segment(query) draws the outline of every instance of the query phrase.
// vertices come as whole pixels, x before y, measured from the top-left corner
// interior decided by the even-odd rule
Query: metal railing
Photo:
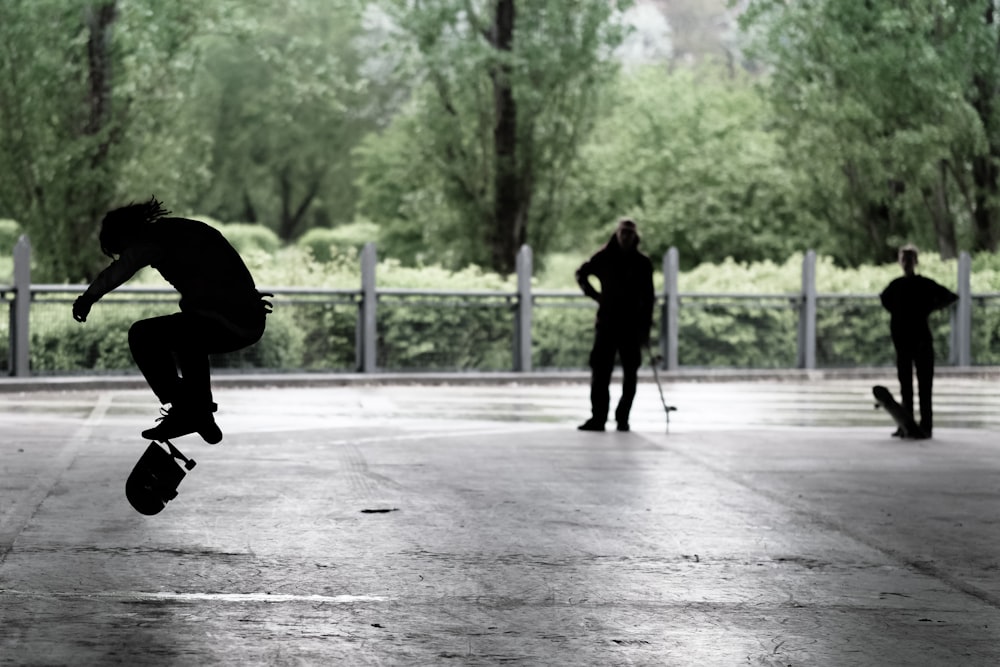
[[[594,303],[577,291],[531,290],[532,256],[530,247],[523,246],[517,258],[517,284],[515,291],[435,290],[378,287],[376,280],[376,248],[368,243],[361,252],[361,276],[358,288],[328,289],[292,287],[260,287],[274,294],[275,312],[270,318],[265,339],[253,348],[220,361],[223,366],[273,370],[318,370],[374,372],[382,370],[488,370],[579,369],[587,367]],[[877,295],[817,293],[814,252],[807,253],[803,261],[801,292],[788,294],[704,293],[678,291],[678,252],[672,247],[663,257],[663,288],[656,301],[657,345],[664,369],[711,366],[714,358],[732,359],[729,368],[808,368],[849,366],[861,354],[865,365],[892,365],[885,315]],[[86,286],[31,284],[29,241],[23,236],[14,250],[14,284],[0,287],[0,301],[9,304],[7,347],[7,372],[12,375],[59,374],[132,369],[125,338],[129,321],[176,310],[176,292],[169,287],[123,286],[104,298],[117,304],[116,309],[100,309],[119,326],[107,327],[102,340],[89,340],[69,315],[69,306]],[[971,294],[969,287],[970,259],[964,252],[958,264],[958,304],[948,312],[949,322],[937,327],[940,364],[972,366],[973,321],[992,303],[1000,307],[1000,294]],[[873,331],[852,327],[853,339],[841,324],[860,318],[881,322]],[[996,363],[990,344],[983,346],[979,363]],[[988,335],[977,323],[980,336]]]

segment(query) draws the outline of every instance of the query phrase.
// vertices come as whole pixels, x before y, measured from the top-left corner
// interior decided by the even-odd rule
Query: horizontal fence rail
[[[263,340],[245,351],[213,358],[213,366],[234,371],[515,371],[579,369],[587,367],[596,304],[577,290],[532,290],[532,251],[525,245],[517,258],[517,289],[504,291],[394,288],[377,286],[375,244],[367,244],[361,254],[361,281],[357,288],[260,287],[273,295],[274,308]],[[679,262],[674,248],[663,256],[664,285],[656,298],[653,343],[662,369],[718,367],[770,369],[892,366],[894,354],[888,335],[888,319],[877,294],[817,293],[815,286],[815,253],[804,256],[802,292],[783,294],[681,292],[677,288]],[[176,312],[178,295],[171,287],[122,286],[102,299],[83,327],[71,318],[71,304],[87,286],[30,283],[30,245],[24,236],[15,247],[14,285],[0,285],[0,302],[8,304],[8,322],[0,322],[0,346],[8,345],[0,360],[8,374],[18,376],[64,374],[134,372],[127,342],[127,329],[135,320]],[[931,322],[939,364],[960,366],[1000,364],[997,323],[1000,318],[1000,293],[970,294],[968,254],[959,259],[958,304],[934,317]]]

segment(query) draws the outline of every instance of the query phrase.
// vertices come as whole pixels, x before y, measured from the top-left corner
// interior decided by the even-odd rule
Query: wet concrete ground
[[[893,440],[887,415],[873,409],[869,380],[668,385],[668,400],[678,405],[668,436],[655,384],[641,384],[631,433],[580,433],[574,429],[587,415],[586,385],[394,386],[217,390],[224,443],[213,447],[187,436],[175,443],[199,462],[165,512],[152,518],[136,514],[124,500],[124,481],[145,445],[137,433],[150,424],[158,408],[146,390],[0,393],[0,665],[278,665],[1000,665],[1000,386],[987,380],[938,380],[935,440],[919,442]]]

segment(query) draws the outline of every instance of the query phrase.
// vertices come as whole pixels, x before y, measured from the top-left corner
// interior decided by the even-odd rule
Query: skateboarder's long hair
[[[106,214],[103,220],[100,235],[100,241],[102,252],[110,258],[121,253],[127,243],[142,237],[145,230],[145,225],[152,223],[170,214],[154,196],[149,201],[142,203],[132,203],[126,206],[113,210]]]

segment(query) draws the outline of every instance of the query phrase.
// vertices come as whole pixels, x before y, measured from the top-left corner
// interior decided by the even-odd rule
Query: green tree
[[[913,240],[937,247],[943,256],[952,258],[963,245],[977,251],[997,248],[999,132],[996,115],[999,38],[992,3],[902,3],[894,1],[785,3],[774,0],[750,0],[741,22],[751,37],[751,54],[768,67],[767,88],[776,127],[781,133],[791,161],[810,176],[831,230],[832,253],[847,263],[889,260],[901,241]]]
[[[645,249],[659,257],[670,246],[678,247],[685,267],[732,258],[742,262],[785,257],[819,241],[819,224],[806,207],[802,194],[806,187],[795,172],[784,166],[775,134],[769,130],[767,107],[748,76],[731,76],[718,67],[689,68],[655,65],[627,70],[606,93],[605,110],[589,141],[582,147],[580,164],[567,188],[575,203],[567,214],[574,222],[575,235],[566,235],[560,244],[567,248],[606,241],[617,217],[629,214],[639,222]]]
[[[171,3],[167,6],[148,0],[124,3],[114,0],[11,0],[0,4],[0,212],[19,221],[34,241],[39,279],[56,281],[91,278],[101,265],[95,236],[102,214],[132,192],[134,158],[149,146],[144,133],[177,110],[172,101],[183,96],[183,79],[196,59],[192,43],[200,32],[213,30],[222,14],[223,4]],[[166,155],[184,156],[185,164],[173,164],[174,173],[197,173],[200,167],[186,162],[192,156],[167,139],[158,147],[161,159]]]
[[[502,273],[512,272],[518,247],[527,242],[543,253],[553,236],[553,227],[563,205],[562,184],[582,142],[593,122],[597,87],[616,71],[611,54],[623,35],[616,13],[626,2],[551,0],[428,0],[414,3],[403,0],[384,0],[412,51],[420,80],[410,117],[398,120],[415,130],[403,148],[419,174],[406,180],[441,186],[448,227],[456,233],[440,240],[463,261],[488,265]],[[367,201],[374,206],[365,210],[366,216],[379,221],[384,210],[397,221],[408,203],[407,192],[392,200]],[[364,181],[370,184],[379,178],[367,168]],[[399,133],[389,132],[388,142],[401,143]],[[377,146],[368,145],[367,154],[379,153]],[[426,186],[416,189],[427,194],[432,190]]]
[[[295,0],[281,4],[261,3],[254,21],[237,40],[226,36],[212,40],[202,77],[214,142],[211,166],[214,181],[199,199],[198,208],[217,218],[266,224],[288,242],[312,226],[350,223],[354,216],[355,196],[352,148],[379,120],[370,107],[377,84],[370,84],[361,71],[365,63],[356,43],[361,34],[360,5],[352,1],[332,3],[318,0]]]

